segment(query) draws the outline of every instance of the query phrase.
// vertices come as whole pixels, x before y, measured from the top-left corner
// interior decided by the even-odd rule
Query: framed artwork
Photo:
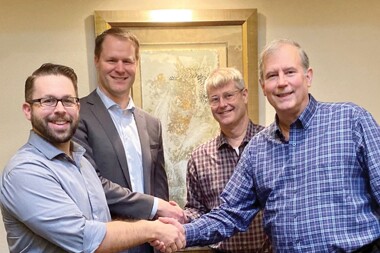
[[[243,74],[249,94],[248,110],[250,118],[254,121],[258,122],[258,99],[257,32],[257,14],[256,9],[235,9],[231,10],[156,10],[134,11],[94,11],[96,36],[111,27],[123,27],[135,34],[140,40],[140,59],[138,73],[132,90],[132,94],[135,104],[160,119],[162,124],[166,169],[168,177],[170,190],[170,198],[178,203],[183,207],[186,199],[186,171],[188,156],[194,148],[217,135],[219,131],[218,123],[212,117],[203,86],[204,81],[213,69],[223,66],[233,66],[239,69]],[[161,12],[162,16],[157,18]]]

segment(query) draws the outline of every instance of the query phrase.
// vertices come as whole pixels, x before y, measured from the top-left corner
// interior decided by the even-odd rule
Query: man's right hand
[[[161,199],[159,199],[158,203],[158,207],[156,216],[159,217],[168,217],[176,219],[176,220],[182,224],[187,223],[187,217],[184,212],[175,201],[170,201],[168,202]]]
[[[150,245],[156,249],[162,252],[169,253],[175,252],[186,247],[185,232],[183,226],[179,222],[172,218],[163,217],[154,222],[159,222],[160,226],[165,226],[172,225],[158,230],[163,233],[160,234],[156,240],[150,242]],[[170,232],[170,228],[175,229],[174,232]]]

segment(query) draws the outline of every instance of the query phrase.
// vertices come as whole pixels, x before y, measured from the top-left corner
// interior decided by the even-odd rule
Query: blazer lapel
[[[149,135],[147,131],[146,125],[147,123],[145,118],[143,114],[140,110],[140,109],[135,107],[134,114],[134,116],[139,136],[140,140],[142,155],[143,174],[144,184],[144,191],[147,195],[151,193],[151,160],[152,160],[151,155],[150,148]]]
[[[123,145],[119,135],[111,117],[107,109],[104,105],[102,101],[96,92],[97,91],[93,91],[89,96],[88,103],[92,105],[90,108],[95,118],[98,120],[99,124],[104,130],[107,136],[113,145],[114,151],[117,155],[120,167],[121,167],[128,184],[128,188],[132,190],[131,183],[129,173],[128,166]]]

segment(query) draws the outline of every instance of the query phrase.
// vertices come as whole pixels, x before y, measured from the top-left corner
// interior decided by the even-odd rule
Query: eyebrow
[[[265,76],[269,75],[270,74],[277,73],[281,70],[284,72],[291,70],[297,70],[297,68],[293,66],[289,66],[291,67],[279,68],[277,68],[273,70],[271,70],[266,73],[265,72]]]
[[[278,72],[278,70],[270,70],[272,71],[267,71],[269,72],[265,73],[264,77],[267,77],[272,74],[277,74]]]

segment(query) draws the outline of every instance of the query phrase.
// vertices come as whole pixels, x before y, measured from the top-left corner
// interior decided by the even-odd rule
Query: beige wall
[[[314,79],[311,91],[317,99],[325,101],[352,101],[368,109],[374,116],[380,122],[380,104],[376,98],[380,93],[380,0],[290,0],[286,1],[278,0],[193,0],[189,1],[171,0],[143,0],[139,1],[125,0],[69,0],[65,1],[49,0],[0,0],[0,83],[1,87],[0,112],[1,123],[0,132],[0,170],[19,146],[25,143],[30,125],[21,112],[21,105],[23,101],[23,87],[26,77],[44,62],[53,62],[69,65],[75,69],[79,77],[81,97],[90,91],[90,83],[94,84],[95,78],[92,57],[94,35],[93,10],[159,9],[176,8],[205,9],[257,8],[259,15],[259,51],[266,42],[279,37],[287,37],[297,40],[308,52],[314,71]],[[267,125],[273,120],[274,112],[261,95],[260,108],[260,123]],[[7,252],[5,234],[1,223],[0,228],[0,252]]]

